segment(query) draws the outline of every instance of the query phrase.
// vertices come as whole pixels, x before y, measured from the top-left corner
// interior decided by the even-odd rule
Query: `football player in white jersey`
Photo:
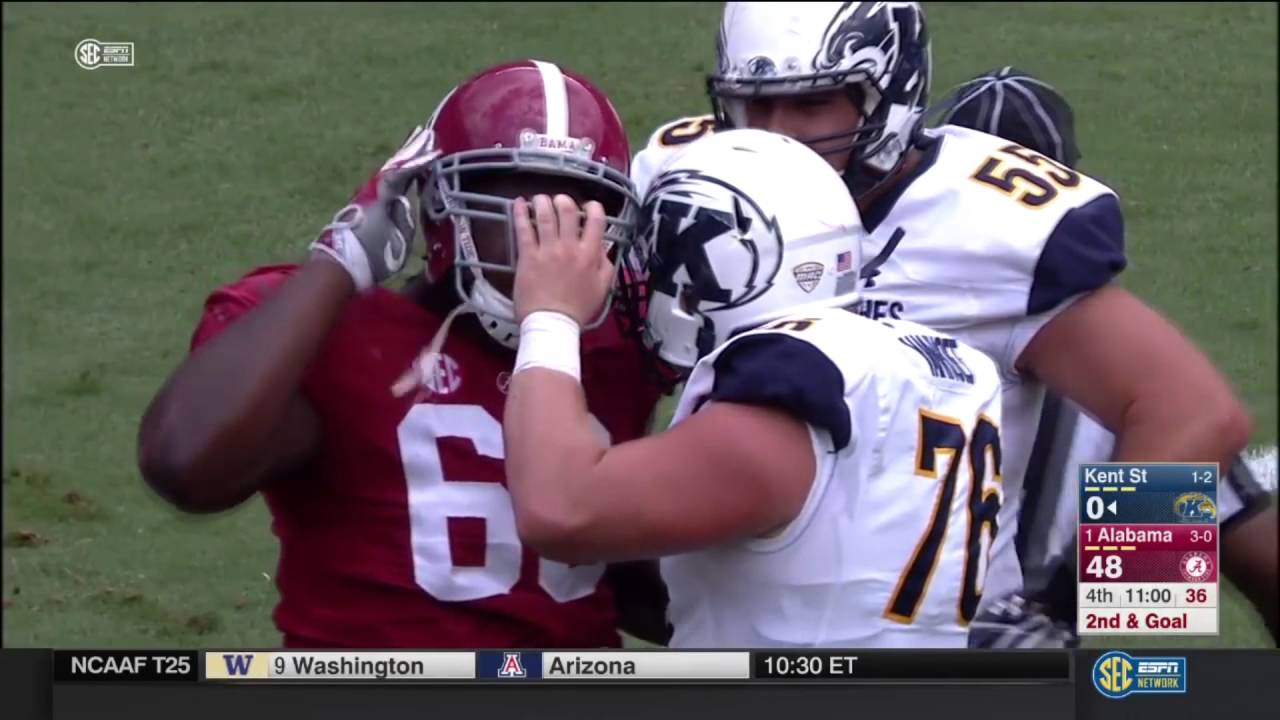
[[[964,647],[981,592],[1001,493],[1001,389],[995,364],[981,352],[913,322],[868,320],[844,309],[855,297],[863,228],[841,179],[815,152],[783,135],[735,129],[694,144],[656,179],[646,196],[636,248],[645,278],[647,344],[662,363],[691,373],[668,431],[610,447],[592,432],[577,375],[579,326],[601,306],[612,274],[601,244],[600,208],[588,206],[584,230],[569,198],[534,198],[536,232],[523,205],[516,208],[520,254],[514,292],[522,339],[505,412],[506,464],[520,538],[546,557],[568,562],[661,556],[675,647]]]
[[[917,2],[726,2],[717,46],[718,70],[707,79],[716,128],[751,127],[775,131],[808,143],[841,173],[867,228],[858,310],[872,319],[909,319],[948,333],[992,356],[1004,381],[1004,496],[986,598],[995,599],[1020,588],[1022,578],[1015,551],[1019,496],[1046,387],[1077,403],[1116,435],[1116,461],[1217,461],[1227,468],[1250,438],[1251,420],[1221,373],[1167,319],[1112,281],[1127,266],[1120,201],[1110,188],[1041,154],[985,133],[954,126],[925,130],[922,123],[931,77],[931,55],[924,14]],[[712,126],[687,119],[661,128],[633,165],[633,180],[642,191],[650,182],[646,175],[679,155],[680,141]]]
[[[1111,459],[1115,437],[1072,402],[1050,393],[1045,399],[1027,469],[1016,547],[1025,579],[1022,595],[986,608],[991,611],[976,619],[971,629],[972,644],[996,647],[1076,643],[1077,573],[1074,553],[1078,511],[1078,465]],[[1075,170],[1081,157],[1071,105],[1051,84],[1011,66],[986,71],[953,89],[929,114],[936,115],[938,124],[969,127],[1016,142]],[[1237,458],[1217,490],[1223,572],[1247,595],[1275,635],[1277,630],[1277,518],[1270,494],[1255,475],[1275,477],[1275,455],[1252,454]]]

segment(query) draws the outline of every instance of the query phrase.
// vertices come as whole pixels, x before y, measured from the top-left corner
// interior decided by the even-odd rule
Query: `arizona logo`
[[[523,666],[520,653],[516,652],[505,652],[502,665],[498,672],[498,677],[508,677],[523,678],[527,676],[526,671]]]
[[[792,269],[793,275],[799,287],[806,293],[811,293],[817,286],[821,279],[824,267],[821,263],[815,262],[806,262],[796,266]]]

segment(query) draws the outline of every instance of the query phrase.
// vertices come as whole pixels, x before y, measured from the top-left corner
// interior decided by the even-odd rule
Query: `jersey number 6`
[[[939,489],[929,523],[898,583],[885,612],[886,617],[904,623],[913,619],[928,588],[946,536],[962,458],[967,449],[969,458],[970,482],[967,503],[967,524],[963,578],[957,613],[959,624],[966,625],[972,620],[981,596],[982,580],[985,575],[988,553],[997,531],[997,516],[1000,506],[997,486],[1000,481],[1001,453],[999,430],[990,419],[980,415],[968,442],[963,425],[957,420],[922,410],[919,414],[919,443],[916,462],[916,475],[938,479],[938,456],[947,455],[949,461]]]
[[[437,600],[457,602],[475,600],[509,593],[520,579],[523,549],[517,534],[514,512],[509,493],[498,477],[446,478],[441,458],[440,439],[456,438],[469,441],[478,457],[501,461],[505,457],[501,425],[487,410],[477,405],[442,405],[414,404],[397,430],[408,490],[410,529],[414,574],[417,584]],[[592,594],[605,569],[603,564],[571,566],[539,557],[538,581],[543,590],[557,602],[568,602]],[[483,518],[485,530],[484,560],[480,565],[455,566],[449,535],[449,520],[455,518]]]

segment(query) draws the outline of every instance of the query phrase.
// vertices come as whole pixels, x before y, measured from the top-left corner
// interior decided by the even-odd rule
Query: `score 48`
[[[1088,563],[1085,569],[1086,574],[1098,578],[1119,579],[1123,574],[1122,556],[1118,555],[1094,555]]]

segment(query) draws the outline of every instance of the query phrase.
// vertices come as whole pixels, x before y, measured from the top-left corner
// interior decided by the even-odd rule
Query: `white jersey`
[[[1043,385],[1020,374],[1015,365],[1025,346],[1046,323],[1081,295],[1103,286],[1124,268],[1123,225],[1116,193],[1098,181],[1065,168],[1040,155],[995,136],[953,125],[927,131],[921,163],[893,190],[862,213],[869,235],[865,241],[858,312],[872,319],[907,319],[947,333],[994,358],[1004,384],[1004,502],[985,598],[990,601],[1021,588],[1022,574],[1015,549],[1021,488],[1028,465],[1044,394]],[[670,143],[673,128],[702,129],[693,118],[661,127],[633,164],[633,179],[642,189],[682,145]]]
[[[774,535],[663,558],[660,567],[670,595],[669,618],[675,628],[671,647],[964,647],[988,564],[990,534],[1002,494],[993,459],[1000,457],[1001,398],[997,368],[984,354],[923,326],[903,321],[874,322],[842,309],[830,309],[778,321],[734,338],[696,364],[671,422],[679,423],[709,402],[722,401],[780,406],[808,423],[818,472],[798,518]]]

